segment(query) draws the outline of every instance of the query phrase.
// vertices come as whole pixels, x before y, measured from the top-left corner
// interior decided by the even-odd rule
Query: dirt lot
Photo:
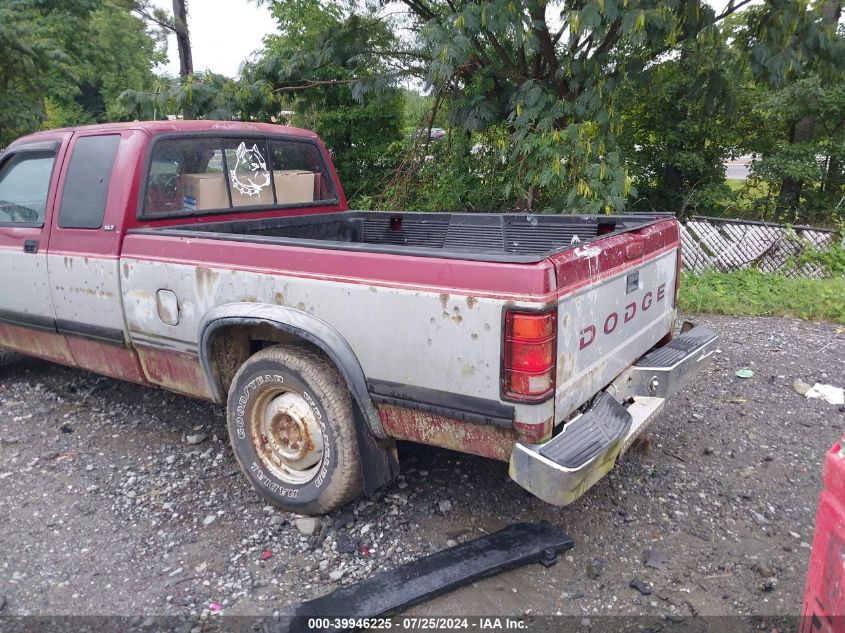
[[[642,614],[674,619],[696,615],[779,615],[799,613],[824,453],[845,430],[845,413],[822,401],[807,401],[792,390],[793,379],[845,385],[845,333],[835,326],[784,319],[737,319],[699,318],[722,333],[721,347],[710,369],[670,403],[650,430],[650,441],[625,457],[612,474],[571,507],[560,509],[545,505],[508,480],[506,464],[421,446],[400,446],[404,475],[387,490],[324,518],[320,526],[266,506],[241,477],[228,446],[223,414],[218,407],[18,356],[7,357],[0,369],[0,609],[2,614],[116,614],[202,616],[216,602],[227,614],[269,614],[376,572],[521,520],[547,520],[562,527],[575,539],[575,548],[548,570],[536,565],[493,577],[413,609],[416,614],[572,614],[584,619],[610,614]],[[755,377],[745,380],[734,376],[738,368],[752,368]],[[641,580],[648,596],[629,586],[632,580]]]

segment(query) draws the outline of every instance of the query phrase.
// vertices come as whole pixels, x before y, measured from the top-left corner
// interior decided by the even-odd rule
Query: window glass
[[[267,142],[263,139],[228,139],[223,140],[232,205],[235,207],[274,204],[273,183],[271,177],[270,167],[267,158]],[[302,201],[309,201],[314,198],[310,198]]]
[[[50,180],[55,157],[53,152],[27,152],[11,156],[0,168],[0,223],[5,224],[43,225]]]
[[[63,188],[59,217],[59,226],[63,228],[74,228],[93,229],[100,228],[103,223],[110,180],[115,157],[120,140],[120,135],[105,135],[78,138],[75,142]]]
[[[144,216],[149,217],[165,217],[196,212],[293,204],[305,204],[320,200],[332,200],[336,197],[329,191],[331,180],[324,173],[323,160],[317,147],[309,143],[254,137],[196,137],[188,138],[162,139],[154,144],[144,201]]]
[[[334,200],[336,196],[333,190],[331,177],[325,173],[323,160],[318,147],[310,143],[284,139],[270,140],[270,150],[273,169],[278,172],[277,177],[287,174],[279,184],[277,180],[276,192],[280,202],[287,198],[295,200],[302,195],[306,187],[304,180],[312,178],[312,196],[309,200]],[[309,176],[303,174],[314,174]]]
[[[189,139],[165,139],[155,143],[146,189],[144,213],[153,216],[162,216],[205,208],[229,208],[229,203],[226,194],[222,159],[221,142],[220,138],[193,138]]]

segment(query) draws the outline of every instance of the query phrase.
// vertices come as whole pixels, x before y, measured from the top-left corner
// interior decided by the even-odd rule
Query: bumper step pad
[[[563,432],[540,447],[538,451],[540,455],[562,466],[572,469],[578,468],[606,450],[610,445],[626,434],[632,420],[631,416],[624,407],[608,394],[604,393],[592,409],[566,425]]]
[[[290,614],[289,631],[306,631],[308,618],[318,617],[365,618],[390,615],[484,577],[531,563],[540,562],[547,566],[555,562],[557,553],[573,548],[573,539],[548,522],[514,524],[487,536],[442,551],[335,591],[327,595],[296,605]]]
[[[664,346],[654,350],[639,359],[634,365],[635,367],[668,368],[683,360],[697,349],[716,339],[718,335],[710,329],[703,326],[698,326],[675,338]]]

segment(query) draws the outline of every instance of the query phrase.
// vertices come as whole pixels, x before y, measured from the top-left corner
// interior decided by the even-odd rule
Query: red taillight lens
[[[547,370],[553,363],[554,351],[551,344],[547,342],[539,343],[528,343],[516,341],[511,341],[511,346],[512,352],[510,358],[509,369],[524,371],[533,373]]]
[[[509,334],[512,338],[526,340],[544,340],[555,335],[554,328],[556,320],[555,316],[555,312],[545,314],[523,313],[509,311],[506,318],[510,319],[510,323],[511,329]]]
[[[505,315],[503,382],[503,395],[508,399],[533,402],[546,400],[554,391],[556,331],[556,308],[548,312],[541,313],[510,310]]]

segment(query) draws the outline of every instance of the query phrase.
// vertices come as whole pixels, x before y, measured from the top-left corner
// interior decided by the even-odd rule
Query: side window
[[[323,200],[334,201],[334,193],[328,195],[331,179],[324,176],[325,166],[317,147],[309,143],[253,137],[196,137],[163,139],[154,143],[144,197],[142,217],[159,218],[208,211],[219,211],[289,205],[301,205]]]
[[[24,152],[12,156],[0,166],[0,225],[17,224],[31,226],[43,226],[51,174],[55,159],[54,152]]]
[[[113,164],[120,140],[120,135],[105,135],[78,138],[75,142],[63,188],[58,225],[63,228],[96,229],[102,227]]]

